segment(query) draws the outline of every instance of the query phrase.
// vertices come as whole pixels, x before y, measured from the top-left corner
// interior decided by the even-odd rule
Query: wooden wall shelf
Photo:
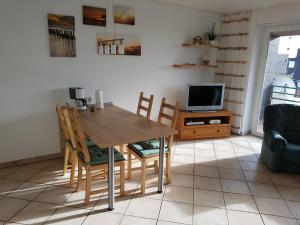
[[[239,33],[233,33],[221,34],[218,36],[225,37],[240,36],[246,36],[249,34],[246,32],[243,33],[243,32]]]
[[[174,68],[189,69],[214,69],[219,67],[216,65],[207,64],[209,65],[190,64],[186,63],[184,64],[174,64],[173,66]],[[186,48],[213,48],[218,49],[219,47],[219,46],[207,44],[199,44],[195,45],[190,43],[185,43],[181,45]]]
[[[175,64],[172,66],[176,68],[187,69],[197,69],[212,68],[217,68],[217,65],[204,65],[188,64]]]
[[[245,76],[246,75],[240,74],[233,74],[219,73],[215,73],[216,76],[219,76],[232,77],[244,78]]]
[[[186,43],[181,45],[184,47],[189,48],[217,48],[218,50],[219,46],[207,44],[202,44],[198,45],[188,44]]]
[[[224,63],[235,64],[247,64],[247,61],[237,61],[233,60],[235,61],[229,60],[217,60],[217,63],[221,63],[226,64]]]

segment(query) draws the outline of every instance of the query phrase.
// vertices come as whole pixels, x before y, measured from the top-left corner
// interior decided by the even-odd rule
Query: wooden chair
[[[89,204],[90,195],[101,193],[108,191],[108,188],[101,189],[92,191],[92,180],[98,179],[99,177],[103,178],[107,178],[108,164],[108,149],[99,148],[99,147],[95,145],[91,146],[87,146],[86,139],[81,123],[78,111],[72,107],[67,110],[63,110],[64,114],[67,119],[67,124],[68,130],[72,130],[73,137],[76,144],[76,148],[78,157],[78,176],[77,191],[81,191],[82,178],[83,166],[86,171],[86,182],[85,201],[85,205]],[[124,171],[125,173],[124,163],[125,159],[121,153],[115,149],[114,153],[115,161],[115,166],[120,168],[120,185],[116,186],[117,189],[120,189],[120,195],[123,196],[124,194]],[[97,176],[93,176],[92,172],[98,172]]]
[[[145,194],[146,176],[146,168],[154,167],[156,175],[158,173],[158,169],[159,149],[159,140],[150,140],[148,141],[144,141],[131,144],[128,144],[128,177],[130,180],[132,171],[139,169],[141,170],[141,192]],[[161,104],[158,120],[158,123],[162,124],[166,124],[168,121],[167,125],[175,129],[179,108],[179,102],[177,101],[175,106],[171,105],[167,103],[165,98],[163,98]],[[173,142],[174,135],[167,138],[167,145],[165,146],[166,168],[166,173],[167,183],[171,183],[171,150]],[[141,168],[132,168],[132,155],[141,162]],[[153,161],[154,165],[149,166],[149,162]],[[170,113],[166,112],[169,111]]]
[[[66,106],[62,106],[58,103],[56,106],[56,110],[58,117],[60,126],[63,132],[65,143],[64,161],[63,170],[63,174],[65,177],[67,169],[69,168],[71,169],[70,174],[70,187],[74,187],[75,173],[77,162],[76,144],[74,139],[71,137],[73,137],[72,130],[69,130],[67,126],[67,122],[68,118],[66,118],[63,112],[64,111],[71,107],[67,105]],[[87,138],[85,143],[89,146],[93,146],[95,145],[91,140]]]
[[[144,116],[148,119],[150,119],[153,103],[154,95],[150,95],[150,97],[148,98],[144,96],[144,92],[140,92],[139,100],[138,103],[137,110],[136,114],[139,115]],[[126,154],[125,148],[126,150],[126,145],[120,145],[119,147],[120,151],[122,154]]]
[[[140,94],[138,104],[137,111],[137,115],[142,115],[142,112],[146,113],[145,117],[148,119],[150,119],[151,112],[153,103],[154,96],[152,95],[150,95],[150,98],[148,98],[144,96],[144,92],[140,92]]]
[[[65,109],[67,109],[67,106],[62,106],[59,104],[56,105],[56,110],[58,117],[60,126],[63,132],[65,143],[64,156],[63,175],[65,176],[68,168],[71,168],[70,181],[70,186],[73,187],[74,183],[75,169],[77,160],[76,147],[74,141],[73,144],[67,127],[67,126],[65,117],[63,111]],[[70,160],[70,164],[69,166],[69,162]]]

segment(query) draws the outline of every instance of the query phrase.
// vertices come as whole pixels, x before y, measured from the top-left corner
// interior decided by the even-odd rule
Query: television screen
[[[222,109],[223,103],[224,88],[224,84],[212,84],[194,85],[190,84],[189,83],[187,93],[188,91],[187,102],[187,110],[209,110]]]

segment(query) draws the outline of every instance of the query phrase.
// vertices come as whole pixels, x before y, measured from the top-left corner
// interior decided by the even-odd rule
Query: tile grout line
[[[296,219],[290,208],[277,187],[273,181],[270,175],[267,171],[264,170],[268,169],[263,165],[264,172],[270,180],[272,185],[276,190],[279,194],[281,198],[280,200],[283,200],[285,204],[289,210],[291,214],[294,218],[293,219]],[[247,185],[252,195],[251,195],[255,204],[257,208],[261,218],[264,224],[265,224],[265,220],[264,222],[262,215],[269,215],[274,216],[276,215],[261,213],[260,211],[257,203],[254,197],[256,197],[255,196],[252,192],[250,188],[249,183],[253,183],[255,182],[250,182],[246,181]],[[292,219],[290,217],[281,216],[277,216],[280,217]],[[259,165],[260,163],[261,157],[259,157]],[[252,149],[253,149],[251,145],[251,142],[250,145]],[[260,197],[262,198],[267,198],[265,197]],[[276,198],[271,198],[274,199],[278,199]],[[261,196],[256,196],[258,197],[259,197]],[[243,172],[244,174],[244,171]]]
[[[10,218],[8,221],[5,222],[9,222],[22,211],[30,204],[31,204],[31,201],[27,201],[29,202],[21,209],[17,212],[11,217]]]
[[[259,209],[257,202],[255,201],[255,197],[251,190],[250,185],[249,187],[249,182],[246,182],[247,186],[248,187],[251,194],[251,197],[256,207],[260,218],[261,218],[262,222],[262,223],[266,225],[266,224]],[[244,177],[245,175],[243,171]]]
[[[24,208],[23,208],[16,214],[12,217],[11,218],[9,221],[19,213],[26,208],[29,204],[34,203],[39,203],[51,205],[56,206],[62,206],[69,207],[75,209],[80,209],[76,207],[66,206],[64,204],[71,195],[71,193],[68,198],[66,198],[64,202],[62,204],[58,204],[46,202],[36,201],[37,198],[43,193],[47,191],[47,188],[52,187],[59,188],[57,187],[64,188],[68,188],[64,186],[58,186],[52,185],[52,186],[48,184],[29,182],[32,178],[33,177],[42,171],[44,170],[40,169],[39,168],[39,172],[38,172],[22,184],[15,189],[13,190],[15,190],[21,186],[26,183],[31,183],[36,184],[47,185],[44,190],[40,192],[37,196],[30,200],[13,197],[6,197],[9,198],[23,200],[24,200],[28,201],[28,205],[27,203]],[[48,221],[51,216],[55,214],[57,210],[59,210],[60,209],[55,209],[51,215],[43,222],[41,223],[44,224]],[[8,193],[7,195],[9,195]]]
[[[219,176],[219,180],[221,188],[223,200],[225,211],[227,222],[226,224],[229,225],[229,220],[227,208],[225,200],[225,199],[222,183],[221,184],[220,172],[219,167],[217,167],[218,174]],[[213,144],[215,155],[216,153],[215,147]]]
[[[32,202],[27,200],[25,201],[28,201],[26,205],[24,205],[24,207],[18,211],[5,222],[10,222],[11,220],[12,219],[23,210]],[[10,192],[6,194],[1,197],[1,199],[5,198],[9,198],[8,196],[11,192],[16,190],[20,187],[26,183],[26,181],[22,181],[22,183],[16,187],[9,191]],[[17,199],[20,200],[25,200],[23,199]],[[8,179],[3,179],[6,180],[10,180]]]
[[[164,196],[166,191],[166,187],[164,187],[163,197],[162,195],[162,197],[160,206],[158,214],[156,221],[156,225],[158,225],[160,215],[163,203],[164,199]]]
[[[60,209],[58,208],[56,209],[55,209],[51,215],[47,218],[43,224],[46,224],[51,217],[52,216]],[[59,206],[68,207],[70,206],[65,206],[64,204],[68,199],[69,198],[70,198],[73,193],[71,191],[71,195],[70,193],[69,197],[66,198],[63,203],[59,204]],[[39,196],[43,193],[47,191],[47,189],[46,189],[40,193],[39,194],[35,199],[39,198],[37,197]],[[74,209],[77,209],[75,206]],[[69,207],[72,208],[74,207]],[[70,186],[69,188],[71,188]]]
[[[196,167],[195,158],[195,152],[194,153],[194,157],[193,176],[193,211],[195,206],[194,201],[194,190],[196,189],[194,185],[194,178],[198,175],[195,175],[195,165]],[[291,210],[287,203],[287,200],[284,199],[280,191],[279,190],[277,185],[275,185],[275,184],[271,178],[272,186],[277,190],[280,195],[282,199],[288,207],[290,211],[292,211]],[[227,193],[223,191],[222,185],[221,185],[223,200],[225,207],[227,218],[228,220],[227,210],[224,197],[224,193]],[[245,180],[241,182],[246,182],[249,189],[250,190],[249,183],[256,183],[260,184],[260,182],[254,182]],[[256,171],[254,170],[244,170],[242,169],[243,176],[245,176],[245,171]],[[121,215],[123,215],[122,219],[124,217],[132,198],[131,199],[125,211],[126,212]],[[39,202],[37,201],[31,200],[33,201],[29,201],[29,202],[22,210],[26,207],[32,202]],[[13,197],[6,197],[10,194],[9,193],[1,197],[4,198],[4,197],[8,198],[15,198]],[[14,190],[21,186],[25,183],[29,181],[30,179],[26,181],[23,181],[24,183],[14,189],[12,190]],[[218,166],[217,168],[218,174],[219,174],[221,167]],[[92,212],[95,207],[95,205],[101,200],[98,200],[90,212]],[[55,210],[52,215],[51,214],[45,222],[49,220],[48,219],[58,210]],[[55,184],[52,186],[63,187],[65,188],[65,186],[59,185],[55,185]],[[251,196],[253,200],[254,196],[250,189]],[[45,191],[44,189],[38,196],[33,199],[36,199],[39,195]],[[160,209],[161,211],[162,204],[164,200],[163,198]],[[259,212],[261,219],[263,214]],[[265,172],[266,173],[269,178],[270,176],[270,174]],[[254,200],[256,206],[258,209],[256,201]],[[87,215],[85,219],[82,223],[84,223],[84,222],[88,216]],[[240,210],[232,210],[235,211],[242,211]],[[163,197],[164,198],[165,193],[164,191]],[[70,196],[64,201],[66,202],[67,200]],[[289,217],[282,217],[284,218],[291,218]],[[271,214],[264,214],[267,215],[273,215]],[[39,172],[43,170],[39,169]],[[291,186],[285,186],[287,187],[293,187]],[[74,208],[71,206],[66,206],[69,207]],[[217,178],[220,180],[221,180],[221,178]],[[212,207],[215,208],[219,208],[217,207]],[[292,218],[295,219],[295,216]],[[30,183],[34,183],[36,182],[32,182]],[[14,199],[18,199],[20,198],[16,198]],[[157,222],[158,224],[158,220],[157,218]],[[60,206],[63,205],[62,203]],[[238,161],[239,163],[241,162],[239,161]],[[2,177],[2,178],[6,179],[3,177]],[[18,211],[17,215],[19,213]],[[294,215],[293,212],[292,215]],[[214,151],[215,153],[215,148]],[[204,176],[199,176],[202,177]],[[233,179],[228,179],[231,180]],[[299,183],[298,180],[297,182]],[[39,184],[41,183],[36,183]],[[49,204],[51,203],[46,203]],[[73,207],[76,208],[78,207]],[[159,213],[160,215],[160,210]],[[12,217],[13,218],[15,215]],[[193,150],[195,151],[195,149]],[[258,170],[257,172],[259,172]],[[179,174],[181,174],[180,172]],[[186,173],[185,175],[187,175]],[[8,180],[10,180],[9,178]],[[264,184],[263,182],[262,184]],[[175,184],[174,186],[176,186]],[[284,186],[286,185],[282,185]],[[180,185],[179,187],[181,187]],[[227,192],[229,193],[231,192]],[[24,200],[23,198],[22,200]],[[168,201],[167,199],[166,201]],[[295,202],[297,202],[296,200]],[[45,203],[44,201],[43,203]],[[245,212],[247,212],[246,210]],[[279,216],[281,217],[283,216]],[[166,191],[166,188],[165,189]]]
[[[193,186],[192,194],[193,198],[192,198],[193,200],[193,205],[192,220],[192,225],[194,224],[194,220],[195,208],[195,172],[196,156],[196,144],[194,140],[193,143],[193,147],[194,157],[193,155],[194,159],[193,172],[193,180],[192,178]]]
[[[160,215],[164,199],[167,187],[166,185],[164,188],[164,190],[160,206],[157,219],[156,221],[156,225],[158,225]],[[174,151],[172,155],[173,155],[171,159],[171,164],[173,163],[174,157],[176,153],[175,154],[177,146],[177,142],[176,142]],[[171,173],[172,175],[172,172]]]
[[[267,174],[267,177],[268,175],[274,187],[277,191],[287,207],[292,215],[293,215],[293,219],[296,219],[297,220],[296,216],[295,216],[287,202],[287,200],[285,199],[275,183],[274,182],[271,176],[269,175],[271,174]]]
[[[126,213],[132,201],[135,194],[132,195],[134,196],[131,196],[130,200],[125,210],[124,211],[123,215],[122,213],[122,217],[119,224],[120,225],[121,224],[123,220],[126,215]],[[136,190],[138,187],[138,185],[142,182],[139,182],[136,186]]]
[[[246,181],[246,184],[251,194],[251,197],[254,202],[258,212],[259,216],[261,219],[262,223],[266,225],[264,220],[263,219],[262,215],[260,211],[256,201],[255,200],[254,196],[250,188],[249,184],[250,183]],[[243,169],[242,171],[245,178],[246,178],[244,171]],[[249,144],[252,149],[250,142]],[[240,167],[241,165],[239,161]]]

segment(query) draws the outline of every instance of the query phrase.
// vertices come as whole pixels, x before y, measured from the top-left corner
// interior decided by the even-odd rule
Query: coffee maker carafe
[[[85,94],[85,90],[84,88],[76,87],[73,87],[69,88],[69,93],[70,99],[71,99],[75,100],[76,104],[76,108],[79,110],[86,110],[87,106],[87,103]]]

